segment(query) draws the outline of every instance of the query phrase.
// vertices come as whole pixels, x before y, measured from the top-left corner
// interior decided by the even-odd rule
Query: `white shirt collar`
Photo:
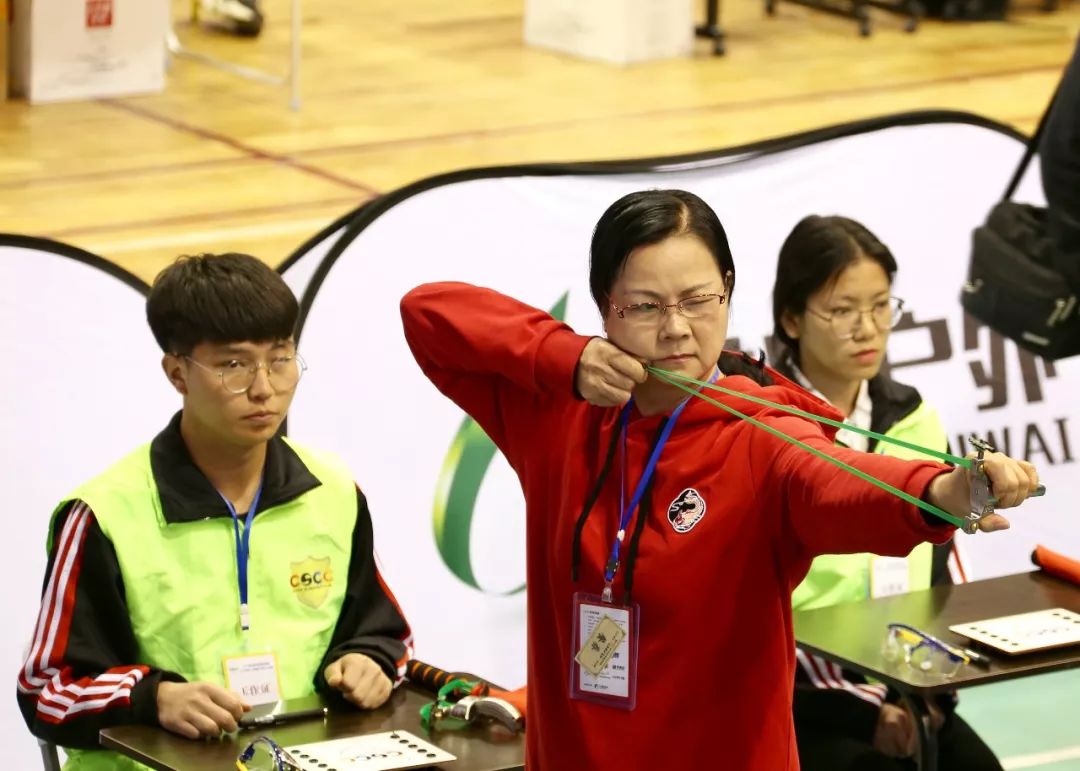
[[[850,415],[846,416],[844,422],[864,430],[870,430],[872,418],[872,402],[869,393],[867,380],[863,380],[860,386],[853,411]],[[836,439],[847,447],[864,452],[869,449],[869,438],[857,433],[845,429],[841,429],[837,432]],[[792,369],[797,383],[811,393],[824,401],[828,402],[824,395],[814,387],[797,366],[793,364]]]

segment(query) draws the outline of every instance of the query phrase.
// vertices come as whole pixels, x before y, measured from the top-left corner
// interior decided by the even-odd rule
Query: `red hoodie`
[[[419,365],[437,387],[478,421],[517,472],[527,503],[528,664],[527,766],[532,771],[658,770],[794,771],[798,766],[791,707],[795,660],[790,595],[817,554],[860,552],[902,556],[923,540],[946,541],[954,529],[928,525],[917,508],[700,400],[689,402],[666,445],[656,470],[633,575],[633,600],[641,606],[637,708],[627,711],[569,698],[573,593],[599,592],[619,513],[617,463],[584,526],[579,581],[571,581],[571,553],[575,524],[604,464],[620,410],[591,406],[575,395],[573,376],[587,340],[545,313],[493,291],[451,282],[416,287],[401,303],[406,338]],[[837,448],[821,425],[715,392],[709,395],[913,495],[922,497],[930,480],[948,468],[933,462],[911,462]],[[776,384],[764,387],[742,374],[723,377],[724,387],[839,419],[834,410],[768,369]],[[662,416],[642,416],[634,410],[629,421],[627,453],[628,485],[636,485]],[[692,487],[705,503],[704,515],[685,533],[676,532],[668,507]],[[626,570],[621,568],[615,584],[616,597],[622,593]]]

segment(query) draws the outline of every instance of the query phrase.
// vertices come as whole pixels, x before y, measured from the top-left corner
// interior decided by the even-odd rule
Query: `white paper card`
[[[950,630],[1002,652],[1010,654],[1027,653],[1065,646],[1080,644],[1080,614],[1063,608],[1044,610],[983,620],[971,623],[949,626]]]
[[[877,598],[891,596],[910,592],[910,570],[908,560],[904,558],[873,556],[871,560],[871,582],[870,592],[872,598]]]
[[[258,705],[280,701],[280,686],[276,658],[272,652],[258,654],[226,657],[223,661],[226,688],[240,696],[251,705]]]
[[[303,771],[326,771],[329,767],[341,771],[384,771],[433,766],[457,760],[455,756],[405,731],[387,731],[342,739],[284,747]]]
[[[604,616],[608,617],[622,629],[624,636],[603,672],[595,677],[579,662],[579,686],[581,691],[609,696],[629,697],[629,611],[623,608],[582,603],[579,607],[579,649],[591,636],[594,629]]]

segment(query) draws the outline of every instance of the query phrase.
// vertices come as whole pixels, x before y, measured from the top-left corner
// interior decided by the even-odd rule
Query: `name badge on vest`
[[[281,701],[281,692],[276,656],[272,651],[263,653],[236,655],[223,657],[223,664],[225,687],[253,706]]]
[[[908,560],[904,558],[874,556],[871,558],[870,597],[875,598],[891,596],[910,592],[910,570]]]

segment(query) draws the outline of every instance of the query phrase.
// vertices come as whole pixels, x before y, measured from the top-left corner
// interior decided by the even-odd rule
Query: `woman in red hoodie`
[[[520,478],[527,504],[528,674],[527,764],[531,771],[618,769],[790,771],[799,768],[790,711],[795,659],[790,596],[816,554],[856,552],[903,555],[922,541],[944,542],[954,529],[842,470],[648,374],[646,364],[699,379],[722,378],[726,388],[838,419],[838,413],[771,370],[723,349],[735,274],[726,235],[714,212],[698,196],[682,191],[647,191],[626,195],[604,212],[593,235],[589,285],[604,321],[607,339],[580,336],[548,314],[490,290],[454,283],[421,285],[401,301],[406,338],[421,368],[439,389],[477,420],[501,450]],[[906,461],[834,447],[832,429],[734,396],[711,395],[724,403],[959,517],[966,515],[970,485],[965,471],[930,462]],[[1001,508],[1020,504],[1038,481],[1032,466],[994,453],[986,466]],[[1000,514],[982,520],[986,531],[1009,526]]]

